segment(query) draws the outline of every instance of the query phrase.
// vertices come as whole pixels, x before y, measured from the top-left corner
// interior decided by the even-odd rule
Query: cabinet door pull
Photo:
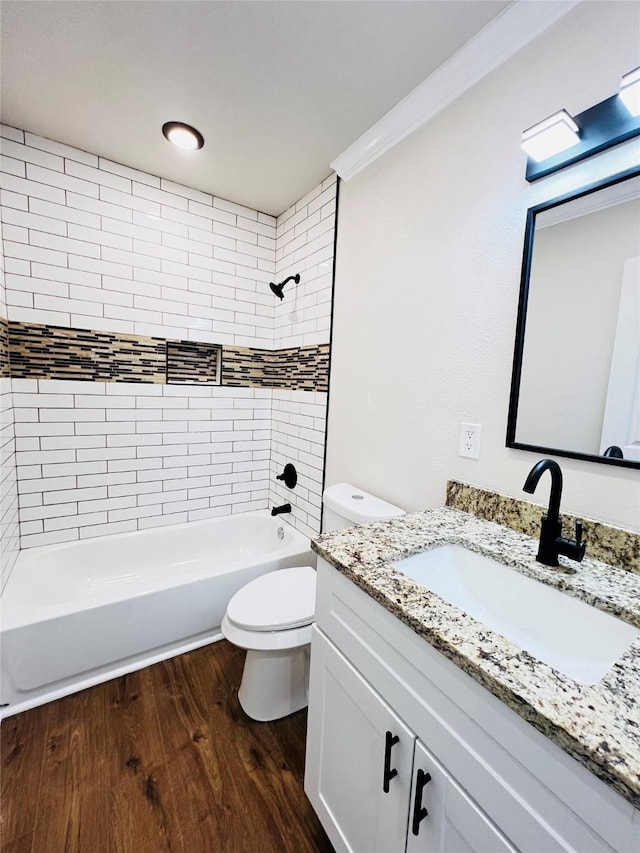
[[[391,731],[386,731],[385,742],[384,768],[383,777],[383,793],[389,793],[389,783],[398,773],[397,769],[391,769],[391,750],[393,746],[399,742],[399,736],[392,735]]]
[[[422,806],[422,796],[423,790],[426,784],[431,781],[431,775],[418,768],[417,772],[415,792],[414,806],[412,822],[412,832],[415,837],[419,834],[419,826],[421,821],[428,816],[428,812],[427,808]]]

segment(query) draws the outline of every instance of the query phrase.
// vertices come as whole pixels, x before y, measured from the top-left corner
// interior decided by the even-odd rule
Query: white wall
[[[637,66],[640,6],[630,3],[584,3],[422,128],[341,188],[340,197],[327,456],[327,484],[346,479],[411,510],[443,504],[446,480],[456,478],[523,498],[522,483],[538,455],[504,447],[526,208],[638,162],[637,141],[529,186],[524,179],[525,157],[519,146],[522,130],[562,107],[576,114],[615,93],[621,75]],[[564,509],[635,529],[640,529],[639,472],[560,458],[565,475]],[[461,421],[483,424],[482,451],[478,462],[457,456]],[[543,483],[535,499],[545,504],[549,492]]]

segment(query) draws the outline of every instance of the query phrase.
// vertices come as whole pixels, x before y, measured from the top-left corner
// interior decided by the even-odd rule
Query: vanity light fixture
[[[562,109],[547,118],[524,131],[522,135],[522,147],[532,159],[538,162],[549,158],[577,144],[580,140],[578,126],[566,110]]]
[[[640,116],[640,66],[622,77],[619,97],[631,115],[635,117]]]
[[[204,144],[204,139],[201,133],[193,127],[185,123],[172,121],[165,123],[162,127],[162,132],[166,139],[176,146],[185,150],[194,150],[201,149]]]
[[[623,76],[620,92],[571,118],[565,109],[523,132],[522,146],[529,155],[526,170],[526,180],[532,182],[640,135],[640,67]],[[538,144],[552,129],[554,135],[562,134],[566,141],[565,146],[549,150],[539,149]],[[572,130],[575,135],[572,142],[569,142]]]

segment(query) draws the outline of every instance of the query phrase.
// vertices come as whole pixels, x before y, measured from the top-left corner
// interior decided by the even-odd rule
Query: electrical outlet
[[[482,426],[478,424],[470,424],[462,423],[460,430],[459,456],[475,459],[479,459],[480,455],[481,433]]]

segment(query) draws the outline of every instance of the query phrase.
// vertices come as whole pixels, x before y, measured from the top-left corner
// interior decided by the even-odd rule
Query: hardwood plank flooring
[[[223,641],[9,718],[0,726],[0,755],[2,760],[1,853],[277,853],[332,853],[332,848],[303,791],[306,711],[272,723],[257,723],[245,717],[237,698],[245,652]]]
[[[45,723],[46,715],[43,709],[38,708],[28,714],[21,714],[6,719],[1,726],[1,752],[2,764],[0,814],[0,844],[4,844],[5,839],[17,840],[27,834],[32,835],[36,820],[37,802],[37,793],[40,788],[40,783],[45,745],[46,728]],[[30,791],[32,795],[19,798],[14,797],[14,792],[20,790]]]

